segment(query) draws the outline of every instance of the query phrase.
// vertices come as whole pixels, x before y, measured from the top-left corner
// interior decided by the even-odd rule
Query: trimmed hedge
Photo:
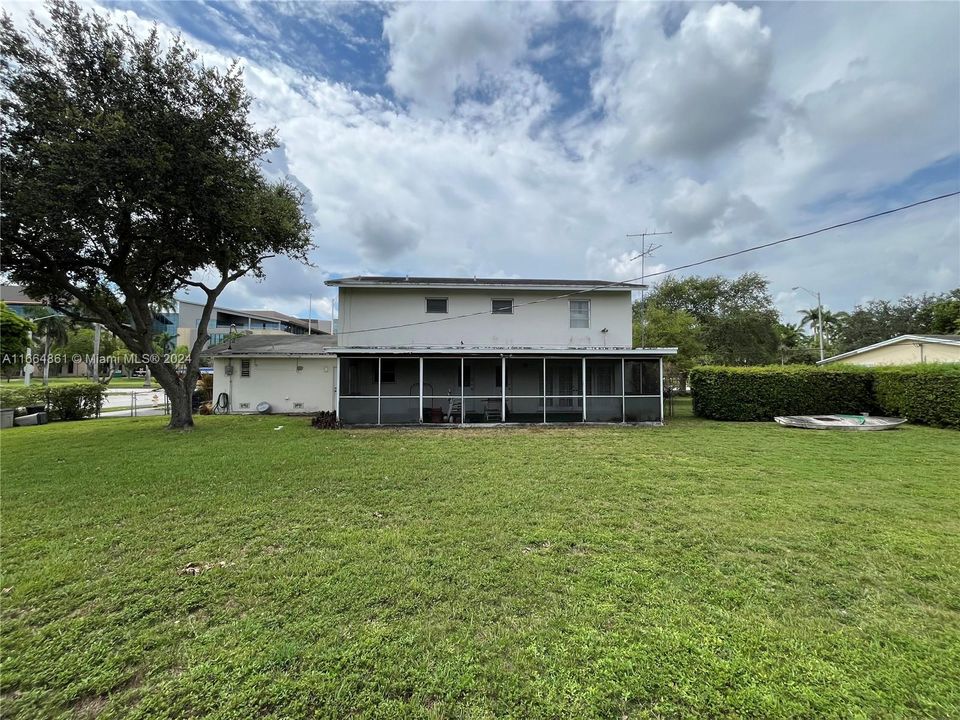
[[[843,368],[822,368],[806,366],[723,367],[711,366],[694,368],[690,375],[694,412],[697,416],[717,420],[750,421],[767,421],[778,415],[850,414],[866,413],[905,417],[912,422],[942,427],[960,428],[960,365],[933,364],[890,368],[867,368],[851,366]]]
[[[45,387],[41,385],[34,385],[29,387],[19,386],[0,385],[0,405],[4,408],[14,408],[32,405],[42,405],[46,408],[51,420],[76,420],[97,415],[101,410],[106,393],[106,386],[94,383],[77,383]]]
[[[767,421],[778,415],[802,415],[835,413],[854,414],[864,412],[873,413],[876,409],[872,386],[872,374],[868,371],[849,369],[839,370],[815,368],[810,366],[786,366],[734,367],[707,366],[694,368],[690,374],[694,413],[700,417],[718,420],[751,421]]]
[[[877,402],[885,414],[904,417],[913,422],[939,427],[960,429],[960,364],[932,364],[890,368],[876,369],[874,375],[874,391]]]

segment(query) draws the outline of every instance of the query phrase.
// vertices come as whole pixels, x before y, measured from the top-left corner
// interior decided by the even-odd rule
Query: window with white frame
[[[570,300],[570,328],[590,328],[590,300]]]
[[[492,314],[513,314],[513,299],[492,299]]]
[[[448,298],[432,297],[428,297],[426,300],[426,313],[433,313],[446,314],[448,311]]]
[[[241,371],[240,373],[241,377],[250,377],[250,359],[241,359]]]

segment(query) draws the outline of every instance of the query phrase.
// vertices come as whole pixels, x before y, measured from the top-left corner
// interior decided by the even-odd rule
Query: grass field
[[[144,379],[140,377],[129,378],[125,377],[112,378],[108,384],[108,388],[114,388],[141,389],[144,385]],[[92,382],[84,378],[61,377],[63,378],[50,378],[50,384],[68,384],[78,382]],[[150,385],[155,388],[159,387],[158,383],[152,380]]]
[[[960,433],[916,427],[885,433],[796,432],[768,424],[724,424],[682,418],[663,428],[313,431],[302,418],[201,417],[193,434],[164,433],[163,418],[100,420],[2,431],[2,709],[4,717],[373,717],[540,718],[823,717],[950,718],[960,713]]]

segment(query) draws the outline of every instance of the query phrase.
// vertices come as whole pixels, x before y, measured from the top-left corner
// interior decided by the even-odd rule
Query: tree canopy
[[[256,129],[249,119],[250,101],[237,63],[224,71],[204,65],[179,37],[161,43],[156,27],[143,37],[67,0],[49,2],[50,25],[34,20],[30,30],[19,30],[5,12],[0,20],[0,107],[6,120],[0,130],[0,185],[4,241],[0,254],[5,272],[27,292],[75,318],[104,325],[136,353],[153,353],[154,310],[186,286],[199,290],[207,297],[185,378],[168,363],[150,363],[151,370],[170,395],[173,408],[171,427],[191,426],[190,399],[213,305],[226,286],[246,274],[261,276],[265,259],[281,254],[306,262],[311,244],[300,193],[291,183],[267,181],[260,162],[277,144],[274,131]]]
[[[732,280],[721,276],[676,278],[668,277],[647,294],[644,303],[635,305],[634,318],[637,325],[646,310],[646,336],[651,339],[665,336],[668,331],[676,337],[680,322],[686,323],[685,340],[670,341],[669,346],[686,346],[691,355],[678,353],[679,362],[690,362],[695,356],[698,361],[726,364],[760,364],[778,361],[779,316],[768,290],[768,280],[756,273],[746,273]],[[684,315],[693,321],[683,321]]]
[[[9,309],[5,303],[0,302],[0,365],[5,376],[18,371],[24,364],[25,357],[31,352],[30,334],[35,328],[32,323]]]

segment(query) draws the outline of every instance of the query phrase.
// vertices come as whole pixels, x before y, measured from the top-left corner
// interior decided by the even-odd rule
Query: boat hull
[[[819,430],[877,431],[895,429],[908,421],[903,418],[880,417],[856,415],[817,415],[813,416],[778,416],[774,418],[777,423],[786,427]]]

